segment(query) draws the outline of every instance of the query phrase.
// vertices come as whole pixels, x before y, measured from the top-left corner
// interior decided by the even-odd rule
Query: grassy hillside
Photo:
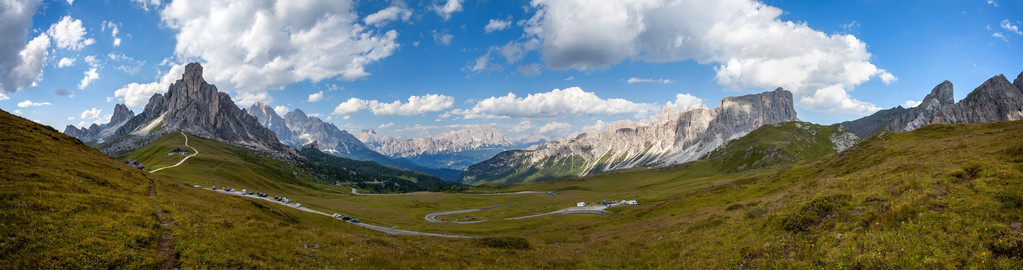
[[[845,131],[838,125],[825,126],[802,122],[784,122],[761,127],[738,139],[730,141],[723,147],[709,153],[701,159],[711,163],[724,172],[732,172],[786,165],[800,161],[815,160],[827,155],[836,153],[837,147],[831,138]]]
[[[205,186],[223,186],[280,192],[298,187],[323,191],[347,193],[349,189],[337,185],[351,185],[376,192],[399,191],[403,192],[421,190],[440,190],[455,184],[426,174],[383,166],[371,162],[351,160],[328,155],[312,149],[303,149],[299,155],[285,155],[261,152],[189,135],[189,144],[201,153],[180,166],[158,172],[157,173],[185,183],[195,183]],[[148,170],[175,164],[185,156],[166,154],[179,147],[187,148],[184,144],[184,138],[179,131],[167,135],[134,151],[117,158],[124,160],[137,160],[147,165]],[[279,160],[289,160],[291,164]],[[274,155],[279,155],[275,158],[269,158]]]
[[[0,164],[0,264],[5,268],[23,269],[56,268],[171,268],[194,269],[225,268],[286,268],[290,269],[331,268],[480,268],[487,267],[510,268],[517,260],[501,260],[509,251],[499,248],[488,248],[476,240],[392,236],[360,228],[326,217],[299,211],[272,203],[217,194],[131,168],[56,130],[0,111],[0,145],[4,150],[0,155],[5,162]]]
[[[180,268],[438,268],[442,269],[603,268],[797,268],[994,268],[1011,269],[1023,267],[1023,231],[1016,223],[1023,221],[1023,122],[930,126],[907,133],[883,133],[841,153],[787,166],[769,166],[754,170],[723,172],[706,160],[662,168],[637,168],[578,178],[502,186],[484,185],[458,193],[423,193],[389,196],[354,196],[321,184],[304,185],[303,175],[271,168],[261,175],[290,175],[299,179],[245,179],[217,178],[219,184],[255,185],[272,193],[286,195],[314,209],[354,215],[370,223],[402,229],[499,237],[482,239],[447,239],[385,235],[271,203],[217,194],[182,184],[203,181],[202,172],[258,169],[233,165],[227,155],[202,156],[230,149],[188,141],[202,153],[179,166],[153,174],[140,173],[52,129],[0,112],[4,148],[0,196],[0,265],[22,268],[76,267],[89,268],[153,268],[168,260]],[[581,201],[595,203],[605,200],[638,199],[640,205],[609,208],[608,215],[550,215],[517,221],[503,218],[555,211]],[[468,224],[426,222],[422,217],[428,213],[485,207],[512,204],[490,210],[440,217],[444,221],[483,219],[487,222]],[[485,195],[523,190],[553,191],[557,194]],[[177,163],[153,158],[153,165]]]

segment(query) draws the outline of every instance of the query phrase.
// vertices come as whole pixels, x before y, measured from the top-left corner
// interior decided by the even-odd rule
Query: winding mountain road
[[[602,209],[608,208],[605,206],[589,206],[587,207],[573,207],[551,212],[533,215],[518,217],[507,218],[504,220],[516,220],[555,214],[572,214],[583,213],[602,214],[606,214],[611,213]]]
[[[473,238],[477,236],[452,235],[420,232],[402,230],[367,224],[363,223],[356,223],[349,221],[344,221],[350,224],[390,234],[401,235],[424,236],[451,238]],[[261,197],[241,194],[241,192],[229,192],[222,190],[213,190],[216,192],[224,194],[244,197],[249,198],[259,199],[288,206],[299,210],[311,213],[320,214],[325,216],[332,217],[332,215],[327,213],[303,207],[295,207],[296,203],[286,203],[267,197]]]
[[[435,219],[437,216],[441,216],[453,214],[473,212],[481,211],[486,210],[507,206],[515,204],[513,203],[509,204],[487,207],[474,209],[464,210],[451,211],[432,213],[425,216],[425,220],[432,222],[443,222]],[[470,223],[477,223],[482,221],[467,222]]]
[[[558,196],[552,192],[528,191],[518,191],[520,192],[496,193],[457,193],[460,195],[507,195],[530,194],[546,194],[550,196]],[[403,196],[419,194],[418,192],[414,193],[405,193],[383,194],[371,194],[359,193],[356,188],[351,188],[351,194],[359,196]],[[442,194],[447,194],[445,193],[439,193]]]
[[[188,145],[188,139],[187,135],[183,132],[180,133],[184,136],[185,142],[185,146],[190,148],[192,149],[194,153],[185,157],[177,163],[173,165],[166,167],[159,168],[154,170],[150,171],[150,173],[154,173],[165,169],[176,167],[180,165],[187,160],[192,157],[198,154],[199,152],[194,148]]]

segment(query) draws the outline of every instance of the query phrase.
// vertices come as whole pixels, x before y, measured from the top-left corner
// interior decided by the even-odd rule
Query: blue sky
[[[2,0],[0,33],[6,41],[0,44],[0,109],[64,130],[64,126],[107,122],[115,104],[126,102],[138,114],[151,94],[165,92],[168,82],[180,77],[181,65],[193,61],[204,63],[206,79],[244,106],[260,101],[285,110],[302,109],[352,132],[371,128],[382,134],[416,137],[488,123],[511,137],[535,135],[558,137],[581,131],[596,131],[612,121],[646,119],[668,105],[675,109],[704,105],[715,108],[722,97],[772,90],[780,86],[793,91],[800,120],[826,124],[858,118],[877,110],[919,101],[943,79],[955,83],[957,100],[993,75],[1004,74],[1012,81],[1023,69],[1023,5],[1018,1],[704,1],[592,1],[578,0],[494,1],[247,1],[241,2],[196,0],[60,1]]]

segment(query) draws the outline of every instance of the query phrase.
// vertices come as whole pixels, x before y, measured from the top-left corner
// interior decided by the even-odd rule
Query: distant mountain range
[[[670,165],[695,160],[709,152],[764,125],[797,120],[791,93],[779,88],[774,91],[751,95],[724,98],[718,108],[711,109],[704,107],[689,109],[675,109],[665,108],[660,114],[639,122],[617,122],[608,127],[606,132],[594,134],[581,134],[574,138],[567,138],[545,143],[536,150],[505,151],[491,159],[468,167],[463,175],[463,182],[468,184],[540,181],[563,177],[582,176],[594,173],[626,168]]]
[[[518,149],[523,149],[538,142],[538,140],[517,143],[500,133],[488,124],[465,129],[446,132],[436,136],[407,139],[401,139],[377,134],[372,130],[364,130],[354,136],[379,153],[395,158],[406,159],[425,167],[444,168],[462,170],[471,165],[488,159],[503,151]]]
[[[460,179],[467,184],[524,182],[585,175],[624,168],[665,166],[695,160],[762,126],[797,120],[791,93],[780,88],[765,93],[724,98],[718,108],[664,109],[657,115],[639,122],[623,121],[612,123],[605,132],[580,134],[574,137],[538,143],[522,143],[508,138],[486,125],[448,132],[436,136],[407,139],[382,136],[369,129],[354,135],[296,109],[282,117],[266,104],[255,103],[246,110],[239,108],[230,97],[203,79],[201,65],[193,63],[186,66],[182,78],[169,86],[167,93],[153,95],[142,113],[137,115],[123,104],[116,105],[110,122],[81,128],[69,125],[64,132],[96,147],[108,155],[133,151],[171,132],[179,131],[198,136],[284,155],[298,153],[300,148],[310,145],[320,151],[336,156],[422,172],[450,180]],[[975,89],[963,100],[954,103],[952,83],[946,81],[934,87],[918,106],[911,108],[895,107],[855,120],[841,123],[838,132],[848,131],[863,140],[883,130],[908,131],[932,124],[997,122],[1023,119],[1023,72],[1012,83],[1003,75],[994,76]]]
[[[284,117],[280,117],[269,105],[257,103],[249,107],[247,111],[250,115],[255,116],[260,124],[276,133],[282,143],[300,149],[305,145],[312,144],[319,150],[333,155],[356,160],[371,161],[384,165],[392,166],[427,173],[448,180],[459,180],[462,171],[442,167],[425,166],[400,158],[391,158],[381,154],[369,148],[361,141],[346,131],[340,129],[333,124],[324,122],[319,118],[306,115],[302,110],[298,109],[288,112]]]

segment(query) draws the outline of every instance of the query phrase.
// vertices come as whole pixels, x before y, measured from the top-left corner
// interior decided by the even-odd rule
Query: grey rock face
[[[864,140],[877,133],[886,127],[895,119],[900,117],[908,111],[908,110],[900,106],[898,106],[893,108],[879,111],[866,117],[851,121],[842,122],[840,126],[853,133],[862,140]]]
[[[1016,88],[1019,89],[1022,94],[1023,92],[1023,72],[1021,72],[1014,81],[1013,83]]]
[[[286,114],[284,117],[285,122],[292,133],[289,145],[303,145],[314,141],[318,143],[318,147],[322,151],[341,154],[354,154],[358,155],[365,154],[373,151],[348,132],[340,129],[333,124],[324,122],[318,118],[306,115],[302,110],[297,109]]]
[[[78,128],[72,125],[68,125],[63,133],[76,138],[84,142],[91,143],[101,143],[115,136],[116,131],[128,122],[128,120],[135,116],[134,112],[129,109],[125,104],[116,104],[114,110],[114,112],[109,122],[101,125],[93,124],[86,128]]]
[[[946,101],[926,103],[931,99],[934,92],[926,97],[921,105],[908,111],[907,113],[892,121],[887,128],[894,131],[910,131],[929,124],[980,123],[1007,121],[1023,119],[1023,92],[1009,81],[1003,74],[991,78],[975,89],[965,98],[957,103],[951,103]],[[941,87],[942,96],[946,91],[950,97],[952,90],[951,84],[946,81],[936,87],[935,92]],[[1018,77],[1016,83],[1023,83]]]
[[[202,137],[235,143],[255,148],[280,152],[285,150],[285,146],[280,143],[273,132],[259,124],[258,120],[237,106],[226,93],[219,92],[215,86],[207,83],[202,76],[203,68],[197,63],[189,63],[181,79],[170,85],[166,94],[153,94],[140,117],[131,118],[127,128],[118,129],[117,133],[130,132],[125,139],[102,150],[106,152],[115,152],[133,149],[171,132],[180,131]]]
[[[274,132],[278,139],[283,143],[294,146],[296,146],[290,143],[293,139],[292,132],[288,127],[284,119],[278,115],[274,109],[267,105],[260,102],[258,102],[248,107],[247,112],[251,115],[256,117],[260,124]]]
[[[660,114],[639,122],[613,122],[603,134],[582,134],[575,138],[567,138],[545,143],[536,150],[504,152],[491,159],[469,167],[463,175],[463,183],[506,182],[503,177],[515,174],[519,175],[518,179],[543,180],[569,176],[579,176],[598,172],[644,166],[665,166],[694,160],[734,139],[741,137],[764,125],[797,120],[791,93],[780,88],[773,91],[737,97],[729,97],[722,100],[719,108],[700,108],[685,110],[664,109]]]
[[[948,81],[944,81],[932,89],[931,93],[924,98],[918,106],[911,108],[904,114],[892,120],[888,127],[890,130],[903,132],[913,130],[920,127],[931,124],[935,115],[942,107],[954,104],[953,91],[952,83]]]

